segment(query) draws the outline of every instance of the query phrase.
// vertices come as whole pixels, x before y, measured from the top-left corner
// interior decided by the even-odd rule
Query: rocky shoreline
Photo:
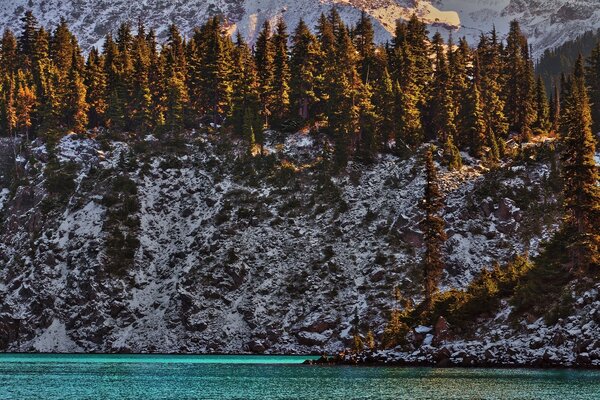
[[[554,359],[548,352],[540,357],[529,357],[524,361],[517,361],[513,358],[486,358],[460,352],[452,354],[447,347],[439,349],[432,349],[427,353],[421,353],[417,356],[413,353],[392,352],[386,351],[362,353],[358,354],[352,353],[343,353],[333,356],[323,356],[317,360],[308,360],[303,364],[312,365],[355,366],[394,367],[416,367],[439,368],[479,368],[502,369],[567,369],[600,370],[600,363],[597,358],[593,360],[586,356],[576,357],[574,362],[570,357],[563,360]]]

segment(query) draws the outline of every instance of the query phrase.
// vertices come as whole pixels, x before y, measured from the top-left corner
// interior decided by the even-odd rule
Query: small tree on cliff
[[[444,206],[443,198],[439,187],[436,167],[433,158],[433,148],[429,147],[425,155],[425,162],[426,184],[423,198],[419,206],[425,213],[425,217],[421,223],[421,228],[424,234],[425,252],[422,263],[424,280],[424,304],[427,310],[431,309],[433,297],[437,290],[440,279],[444,269],[442,247],[447,238],[444,228],[445,224],[443,219],[440,214]]]

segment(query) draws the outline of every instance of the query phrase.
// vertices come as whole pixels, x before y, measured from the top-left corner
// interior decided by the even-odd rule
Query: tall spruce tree
[[[564,104],[561,122],[561,126],[564,148],[562,157],[564,186],[565,228],[569,237],[568,249],[573,269],[579,272],[586,272],[592,269],[596,272],[600,266],[600,193],[598,168],[594,159],[596,148],[592,128],[591,108],[585,81],[583,57],[580,56],[576,64],[567,96],[564,100]]]
[[[316,39],[304,21],[301,19],[292,36],[292,43],[290,65],[290,104],[292,115],[298,116],[303,119],[307,119],[312,115],[310,113],[318,99],[317,92],[317,87],[319,80],[318,64],[320,55],[320,51],[318,43]]]
[[[535,99],[536,119],[534,125],[536,129],[543,131],[547,131],[550,127],[550,109],[547,95],[543,81],[539,76],[536,82],[535,93]]]
[[[439,283],[444,270],[443,251],[443,246],[447,238],[445,231],[445,224],[443,219],[440,215],[444,207],[444,200],[438,183],[437,170],[433,157],[433,149],[430,145],[425,154],[425,173],[426,183],[423,197],[419,205],[424,212],[424,218],[420,224],[424,236],[425,250],[422,263],[424,283],[424,303],[426,310],[431,310],[434,296],[438,289]]]
[[[274,62],[274,54],[273,43],[271,39],[271,26],[268,20],[263,25],[263,27],[258,36],[255,46],[255,58],[258,75],[259,89],[259,94],[262,108],[261,113],[265,126],[268,126],[270,118],[274,110],[274,70],[273,66]]]
[[[511,127],[512,131],[520,135],[523,140],[527,140],[531,133],[531,127],[535,120],[535,109],[534,90],[535,82],[533,74],[533,63],[530,57],[527,40],[523,34],[517,21],[512,21],[509,33],[507,40],[505,70],[506,87],[505,88],[506,108],[505,112]]]
[[[288,40],[289,36],[287,32],[287,28],[283,19],[279,19],[272,39],[273,54],[273,116],[275,123],[280,124],[289,116],[290,110],[290,70],[289,59]]]
[[[586,73],[587,82],[589,87],[589,92],[590,102],[592,109],[592,118],[593,122],[592,127],[594,133],[600,133],[600,43],[598,43],[587,60]]]

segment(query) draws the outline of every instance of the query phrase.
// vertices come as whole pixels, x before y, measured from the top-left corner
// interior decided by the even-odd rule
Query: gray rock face
[[[351,341],[354,316],[379,336],[388,320],[388,310],[395,306],[394,289],[401,285],[404,296],[420,301],[419,264],[421,253],[418,224],[422,217],[417,205],[425,184],[416,158],[402,161],[386,155],[371,167],[361,166],[359,174],[333,177],[324,189],[322,178],[306,171],[286,183],[270,177],[255,181],[242,177],[230,153],[222,154],[208,136],[190,137],[186,154],[147,153],[114,141],[100,154],[98,142],[70,136],[60,141],[56,152],[64,164],[75,163],[74,188],[63,201],[53,198],[44,185],[45,151],[37,144],[29,151],[36,164],[23,167],[29,182],[12,193],[1,187],[3,222],[0,226],[0,348],[15,351],[58,351],[263,352],[272,353],[337,351]],[[508,234],[501,233],[496,215],[482,211],[475,203],[486,198],[492,205],[514,203],[511,193],[526,181],[541,182],[549,168],[541,163],[495,179],[467,167],[459,172],[440,171],[448,204],[445,211],[449,232],[447,270],[442,287],[463,287],[484,268],[508,259],[528,248],[533,255],[538,247],[517,228]],[[119,217],[118,227],[139,219],[138,242],[132,263],[120,275],[110,271],[107,263],[110,220],[117,210],[116,193],[127,182],[134,182],[137,208]],[[290,161],[318,157],[320,151],[311,137],[298,133],[283,139],[284,157]],[[406,239],[405,232],[414,232],[414,243]],[[490,194],[483,193],[490,184],[496,190]],[[544,227],[541,235],[547,235],[553,227]],[[277,147],[269,137],[268,149]]]

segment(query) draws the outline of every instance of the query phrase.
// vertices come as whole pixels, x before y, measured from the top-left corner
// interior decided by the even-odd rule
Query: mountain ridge
[[[310,25],[314,27],[320,14],[336,6],[346,23],[355,23],[364,9],[374,20],[376,40],[383,42],[390,39],[397,19],[406,19],[415,13],[430,25],[430,30],[460,36],[466,36],[471,44],[476,44],[480,34],[489,32],[495,24],[501,34],[507,34],[510,20],[518,19],[534,47],[534,56],[539,57],[547,48],[553,48],[591,29],[600,28],[600,11],[592,0],[552,0],[548,1],[530,0],[477,0],[469,2],[458,0],[303,0],[296,1],[266,0],[237,0],[179,1],[174,3],[161,0],[146,0],[139,2],[127,2],[123,0],[100,1],[48,0],[17,0],[0,4],[0,22],[6,27],[19,30],[19,17],[30,8],[38,18],[43,26],[54,27],[63,16],[81,39],[85,49],[102,44],[104,35],[126,20],[135,21],[141,18],[149,25],[160,29],[159,36],[166,33],[166,21],[175,23],[181,27],[183,32],[189,35],[194,28],[212,15],[223,15],[228,22],[230,33],[239,30],[248,39],[253,40],[265,19],[274,21],[282,17],[292,29],[301,17]]]

